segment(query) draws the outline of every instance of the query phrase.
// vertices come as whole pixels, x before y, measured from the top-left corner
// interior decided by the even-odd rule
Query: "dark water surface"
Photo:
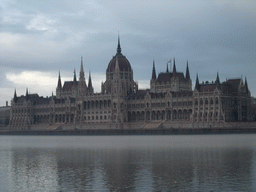
[[[189,135],[163,136],[0,136],[0,191],[256,191],[256,134],[234,134],[232,135]]]

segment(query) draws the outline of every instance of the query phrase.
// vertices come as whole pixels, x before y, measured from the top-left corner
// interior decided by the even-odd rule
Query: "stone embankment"
[[[256,128],[201,128],[171,128],[167,129],[163,128],[153,129],[76,129],[78,128],[71,130],[38,130],[16,131],[0,131],[1,136],[2,135],[179,135],[208,134],[239,134],[244,133],[242,134],[256,133]]]
[[[187,134],[213,134],[248,133],[256,133],[256,122],[230,122],[211,124],[181,123],[155,122],[149,122],[151,123],[115,124],[87,124],[83,125],[65,124],[51,124],[53,125],[45,124],[33,125],[27,130],[18,130],[14,131],[6,130],[0,130],[0,135],[164,135]]]

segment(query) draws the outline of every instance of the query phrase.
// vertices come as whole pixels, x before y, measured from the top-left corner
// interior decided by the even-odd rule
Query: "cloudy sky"
[[[55,92],[59,70],[61,71],[62,82],[66,80],[72,80],[74,68],[78,73],[80,69],[80,60],[82,55],[87,81],[89,71],[91,71],[94,89],[99,93],[101,81],[105,81],[105,72],[109,62],[116,52],[118,32],[120,35],[122,52],[131,63],[134,73],[134,79],[139,82],[139,88],[149,88],[149,82],[151,75],[153,58],[155,60],[157,74],[166,70],[166,64],[168,60],[175,57],[177,70],[185,73],[186,63],[188,59],[192,81],[195,81],[197,72],[201,81],[210,81],[215,80],[218,71],[222,82],[230,78],[247,78],[252,95],[256,97],[256,80],[255,76],[256,58],[256,22],[255,1],[218,0],[214,1],[197,0],[161,1],[112,0],[108,1],[96,0],[0,0],[0,106],[5,105],[5,101],[10,101],[16,88],[18,96],[25,94],[27,87],[30,93],[37,93],[43,96],[49,96]]]

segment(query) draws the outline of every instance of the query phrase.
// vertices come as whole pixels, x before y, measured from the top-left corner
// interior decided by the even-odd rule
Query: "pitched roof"
[[[71,90],[74,85],[78,85],[79,82],[77,80],[74,84],[74,81],[65,81],[63,87],[63,91],[67,91]]]
[[[144,98],[146,94],[149,90],[139,90],[135,93],[131,94],[126,97],[127,100],[140,99],[144,99]]]
[[[237,93],[241,80],[242,79],[230,79],[225,82],[230,85],[234,92],[235,90]]]
[[[173,77],[173,73],[163,72],[165,73],[161,73],[158,75],[157,82],[161,83],[164,82],[170,82],[171,78]],[[186,81],[186,80],[183,73],[177,72],[176,71],[175,77],[178,77],[179,79],[179,81]]]
[[[28,94],[28,100],[33,104],[48,104],[51,99],[51,98],[38,97],[40,96],[37,94]],[[22,95],[23,96],[17,97],[17,103],[22,103],[26,101],[26,96]]]
[[[200,84],[200,88],[199,91],[202,92],[212,92],[213,91],[217,88],[216,84]]]

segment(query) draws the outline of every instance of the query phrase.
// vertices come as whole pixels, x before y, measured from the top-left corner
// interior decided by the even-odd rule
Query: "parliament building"
[[[185,70],[185,74],[176,70],[175,58],[172,62],[173,70],[168,70],[168,63],[166,71],[156,74],[155,64],[153,60],[152,76],[150,82],[150,88],[145,90],[138,89],[138,85],[133,76],[133,70],[129,61],[121,52],[120,40],[118,39],[117,52],[110,61],[106,70],[106,80],[101,85],[101,93],[95,93],[92,84],[91,74],[89,74],[88,83],[86,82],[82,57],[81,64],[78,80],[74,71],[73,80],[62,83],[60,73],[57,81],[56,94],[49,97],[42,97],[37,94],[29,94],[27,90],[25,95],[17,96],[16,89],[11,103],[10,118],[10,130],[25,130],[42,129],[46,130],[57,129],[101,129],[108,128],[119,129],[140,128],[145,129],[156,128],[189,127],[224,127],[237,122],[249,122],[253,120],[252,109],[252,100],[246,78],[229,79],[224,82],[220,82],[218,72],[215,80],[210,82],[200,82],[197,74],[194,88],[191,81],[188,63]]]

